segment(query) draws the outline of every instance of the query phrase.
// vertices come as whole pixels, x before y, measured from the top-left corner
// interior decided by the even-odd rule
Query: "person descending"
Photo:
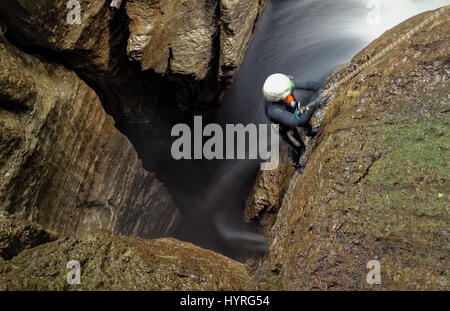
[[[307,136],[314,137],[317,133],[317,129],[313,129],[309,122],[315,111],[327,101],[322,95],[323,89],[319,83],[310,81],[306,82],[293,81],[292,77],[279,73],[268,76],[263,87],[263,93],[265,101],[265,112],[268,118],[274,123],[279,125],[279,133],[283,140],[293,147],[292,159],[298,172],[302,172],[303,168],[298,162],[301,155],[305,150],[305,145],[301,137],[297,128],[302,128]],[[318,101],[311,106],[303,105],[295,99],[294,94],[295,89],[311,91],[314,93],[310,102]]]

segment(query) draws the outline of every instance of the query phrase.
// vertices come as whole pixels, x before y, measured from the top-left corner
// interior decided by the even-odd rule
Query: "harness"
[[[294,106],[299,108],[295,114],[297,119],[299,118],[300,114],[304,113],[305,112],[307,108],[306,107],[298,107],[298,104],[298,103],[293,95],[294,94],[290,94],[286,97],[287,98],[281,102],[285,105],[285,109],[291,112],[293,112]],[[302,146],[303,144],[295,138],[295,135],[294,130],[297,131],[297,134],[300,135],[297,128],[295,127],[293,128],[289,128],[286,132],[286,134],[288,138],[292,143],[292,144],[298,148]],[[279,134],[283,129],[283,127],[279,125],[272,122],[272,128],[274,132]]]

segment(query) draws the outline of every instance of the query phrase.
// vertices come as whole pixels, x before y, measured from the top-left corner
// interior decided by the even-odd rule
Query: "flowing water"
[[[266,11],[233,86],[228,90],[221,107],[209,121],[223,125],[230,123],[256,124],[267,123],[264,111],[261,88],[266,77],[272,73],[279,72],[289,74],[300,80],[310,80],[322,82],[338,65],[349,62],[354,55],[385,31],[404,20],[421,12],[449,4],[450,1],[418,0],[287,0],[272,0]],[[244,223],[243,208],[259,168],[259,161],[249,160],[226,160],[206,161],[173,164],[178,166],[177,172],[185,172],[176,176],[177,190],[170,186],[177,202],[183,212],[183,220],[177,238],[192,242],[200,246],[220,252],[232,257],[240,257],[244,254],[264,251],[266,246],[264,237],[256,233],[256,228]],[[308,94],[300,92],[297,96],[302,100],[308,100]]]

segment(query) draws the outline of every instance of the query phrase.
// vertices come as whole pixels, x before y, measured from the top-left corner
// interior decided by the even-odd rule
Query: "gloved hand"
[[[322,106],[324,101],[323,100],[319,100],[317,101],[312,105],[308,107],[307,106],[307,110],[313,111],[311,112],[313,113],[319,108]]]
[[[324,105],[326,101],[323,99],[318,100],[314,105],[313,104],[315,110],[316,110]]]

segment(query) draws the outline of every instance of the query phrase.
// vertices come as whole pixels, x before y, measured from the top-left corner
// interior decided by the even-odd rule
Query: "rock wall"
[[[109,1],[105,0],[96,1],[84,0],[71,1],[67,0],[48,1],[44,0],[31,1],[23,0],[5,0],[0,3],[0,18],[8,30],[7,35],[15,44],[33,49],[43,54],[56,58],[71,68],[93,76],[109,74],[116,72],[120,66],[122,52],[120,50],[127,35],[126,29],[127,25],[123,17],[108,9]],[[72,20],[77,11],[76,2],[80,4],[80,23],[69,23],[67,19]]]
[[[319,134],[316,138],[304,173],[292,181],[292,188],[288,190],[269,235],[269,252],[259,265],[254,277],[267,288],[289,290],[360,290],[364,289],[399,290],[449,290],[448,266],[450,257],[449,244],[449,159],[449,76],[450,72],[449,45],[450,24],[447,9],[445,14],[402,43],[385,57],[346,83],[337,91],[331,104],[321,112],[324,116]],[[336,81],[396,40],[434,12],[429,12],[417,16],[388,31],[357,55],[349,65],[331,78],[330,83]],[[370,285],[365,281],[368,273],[367,262],[377,259],[381,266],[381,285]],[[345,97],[348,91],[359,91],[360,97]]]
[[[249,223],[255,221],[259,224],[264,234],[266,235],[275,222],[279,209],[283,202],[287,190],[289,186],[289,182],[295,173],[295,169],[292,163],[289,159],[289,153],[292,151],[289,145],[284,143],[280,145],[280,156],[278,169],[273,170],[259,171],[256,181],[246,202],[245,209],[245,220]]]
[[[166,235],[174,223],[178,213],[165,187],[156,179],[155,174],[145,171],[131,143],[115,128],[113,119],[104,111],[97,95],[73,72],[60,65],[55,65],[26,54],[14,47],[1,36],[0,41],[0,63],[2,68],[0,75],[0,210],[5,211],[16,218],[32,220],[60,233],[80,235],[94,228],[104,228],[128,235],[147,237]]]
[[[0,260],[9,260],[17,255],[26,249],[32,248],[44,243],[55,241],[58,237],[55,233],[45,230],[39,225],[28,221],[9,219],[3,212],[0,216]]]
[[[167,74],[171,73],[188,76],[192,76],[197,80],[203,80],[212,75],[217,80],[232,79],[241,62],[250,43],[259,15],[264,7],[265,1],[238,1],[234,0],[218,1],[205,0],[183,1],[175,1],[163,0],[155,1],[129,0],[126,4],[127,14],[130,18],[130,36],[128,42],[127,51],[130,58],[140,63],[142,70],[153,69],[156,73]]]
[[[120,11],[110,10],[109,1],[42,1],[5,0],[0,3],[0,21],[7,39],[28,53],[39,55],[47,60],[41,64],[15,49],[4,40],[3,53],[7,55],[2,61],[7,69],[3,74],[2,102],[4,125],[2,139],[8,147],[3,151],[5,175],[2,208],[19,217],[37,220],[50,228],[66,233],[73,231],[84,232],[92,227],[113,228],[124,227],[123,233],[147,236],[165,231],[172,220],[145,224],[147,232],[143,232],[144,222],[131,229],[131,219],[141,213],[159,220],[174,216],[174,208],[164,188],[153,175],[143,171],[131,144],[114,129],[114,123],[101,108],[101,103],[108,113],[121,122],[120,129],[132,138],[144,132],[150,143],[150,156],[147,148],[143,156],[150,159],[146,167],[153,170],[169,155],[160,150],[170,142],[170,127],[185,116],[181,110],[192,111],[212,106],[223,91],[230,83],[244,56],[260,14],[266,1],[150,1],[134,0],[124,1]],[[48,63],[60,63],[75,71],[90,87],[78,79],[75,74]],[[134,212],[126,215],[121,212],[126,206],[137,207]],[[71,23],[79,10],[80,23]],[[159,210],[143,207],[160,205]],[[15,57],[24,60],[15,65]],[[36,169],[41,175],[33,174]]]
[[[166,106],[175,105],[184,110],[206,110],[217,105],[217,100],[231,83],[242,61],[267,0],[224,1],[210,0],[175,1],[167,0],[125,0],[117,13],[109,8],[109,0],[96,1],[78,0],[81,9],[80,24],[70,24],[66,21],[77,11],[69,0],[47,1],[4,0],[0,4],[0,19],[8,27],[7,37],[15,44],[31,51],[36,51],[60,62],[79,73],[102,97],[104,106],[118,118],[130,116],[134,120],[137,113],[141,119],[150,120],[155,105]],[[124,88],[124,83],[128,88],[139,84],[143,95],[132,100],[109,89]],[[162,86],[155,87],[157,79]],[[149,72],[140,76],[141,71]],[[151,80],[147,84],[142,80]],[[168,97],[167,88],[171,93]]]
[[[135,133],[146,133],[145,156],[167,158],[168,154],[161,154],[162,144],[168,144],[171,124],[195,111],[213,107],[224,90],[231,83],[249,44],[256,24],[266,1],[124,1],[120,11],[110,10],[108,1],[42,1],[4,0],[0,4],[0,175],[0,290],[136,289],[241,290],[257,289],[249,277],[244,266],[225,257],[173,239],[146,240],[132,237],[121,237],[116,234],[152,238],[170,235],[179,220],[179,213],[165,187],[160,183],[155,174],[144,169],[132,143],[116,129],[112,116],[122,124],[121,129],[133,139]],[[71,288],[66,281],[66,263],[71,260],[79,260],[83,272],[81,286]],[[68,19],[75,17],[79,3],[81,23],[68,23]],[[104,229],[115,232],[95,231],[91,229]]]

